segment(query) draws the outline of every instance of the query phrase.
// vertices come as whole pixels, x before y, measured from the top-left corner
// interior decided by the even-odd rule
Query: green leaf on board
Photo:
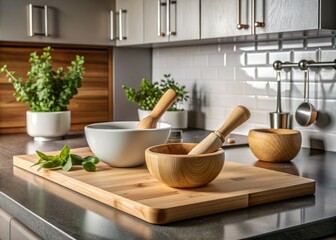
[[[99,159],[97,157],[93,156],[88,156],[84,158],[78,155],[74,154],[70,154],[70,149],[66,144],[61,151],[59,155],[51,156],[45,154],[39,151],[35,151],[40,158],[37,162],[32,165],[31,166],[31,167],[39,165],[39,167],[37,171],[41,170],[43,168],[50,169],[57,168],[61,167],[63,170],[67,171],[71,170],[72,166],[77,165],[82,165],[85,170],[89,172],[93,172],[96,171],[96,164],[99,163]]]

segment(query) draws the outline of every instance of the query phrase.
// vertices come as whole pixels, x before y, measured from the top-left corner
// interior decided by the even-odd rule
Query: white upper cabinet
[[[116,0],[116,10],[110,14],[112,14],[111,19],[111,25],[115,25],[112,31],[111,39],[116,39],[116,45],[119,46],[142,44],[144,41],[143,11],[143,0]]]
[[[200,39],[200,0],[144,0],[144,43],[154,43]]]
[[[255,16],[253,22],[255,29],[255,34],[297,31],[313,29],[318,29],[319,25],[319,0],[274,0],[270,1],[266,0],[255,0]]]
[[[28,42],[65,43],[77,44],[102,45],[111,45],[109,34],[109,10],[114,8],[114,0],[70,0],[10,0],[10,1],[0,1],[0,40],[5,41]]]
[[[201,0],[201,39],[210,38],[237,36],[266,33],[270,33],[296,31],[316,29],[320,28],[319,23],[320,11],[319,0],[237,0]]]
[[[212,1],[205,0],[201,0],[201,38],[215,38],[227,36],[236,36],[247,35],[251,34],[250,26],[251,26],[250,4],[250,0],[210,0]],[[237,27],[239,23],[241,26]]]

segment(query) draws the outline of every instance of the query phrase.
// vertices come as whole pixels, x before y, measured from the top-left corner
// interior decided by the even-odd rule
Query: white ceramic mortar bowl
[[[94,155],[98,157],[102,161],[113,167],[133,167],[141,165],[145,162],[145,150],[149,147],[167,142],[171,129],[171,125],[164,123],[158,123],[156,129],[135,129],[139,122],[137,121],[125,121],[121,122],[105,122],[92,124],[85,126],[85,135],[89,146]]]

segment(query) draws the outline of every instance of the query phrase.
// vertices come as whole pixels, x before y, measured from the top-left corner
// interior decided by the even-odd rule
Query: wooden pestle
[[[150,114],[146,117],[140,121],[136,128],[142,129],[155,128],[156,128],[157,123],[160,118],[175,101],[177,99],[178,95],[173,89],[168,89],[160,99]]]
[[[216,131],[211,133],[205,138],[188,153],[188,155],[195,155],[209,153],[217,151],[222,145],[224,142],[227,135],[236,128],[249,119],[250,115],[249,111],[246,107],[242,106],[236,106],[232,112],[220,128]]]

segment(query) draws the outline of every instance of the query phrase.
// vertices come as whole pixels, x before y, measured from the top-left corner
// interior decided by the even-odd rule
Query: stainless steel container
[[[275,129],[282,128],[286,129],[289,128],[289,119],[290,113],[288,112],[282,112],[281,101],[281,83],[280,70],[277,70],[276,75],[277,73],[276,79],[277,77],[277,104],[276,111],[274,112],[269,113],[270,115],[270,127]]]

